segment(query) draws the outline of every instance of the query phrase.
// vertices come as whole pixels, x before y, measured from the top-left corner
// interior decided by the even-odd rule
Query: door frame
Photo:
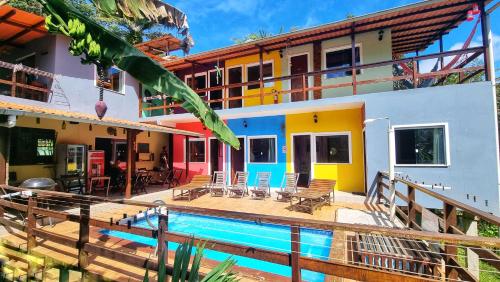
[[[228,151],[226,158],[227,157],[228,166],[227,167],[229,171],[228,175],[229,179],[229,182],[231,182],[232,178],[232,158],[231,153],[232,147],[228,146],[227,145]],[[237,139],[242,138],[243,140],[243,144],[240,144],[240,149],[242,149],[246,150],[247,136],[245,135],[239,135],[235,136]],[[246,152],[244,152],[244,171],[247,172],[247,165]]]
[[[245,75],[244,70],[244,65],[242,64],[237,64],[239,65],[225,66],[225,70],[226,74],[224,78],[224,82],[227,82],[223,85],[229,85],[229,70],[235,68],[241,68],[241,83],[244,83],[244,79]],[[228,87],[227,91],[224,91],[224,98],[229,98],[229,94],[230,90]],[[230,109],[229,106],[229,102],[231,101],[226,101],[225,105],[223,105],[225,110],[226,109]],[[245,90],[244,86],[241,86],[241,97],[243,97],[245,93],[244,89]],[[245,99],[241,99],[242,104],[241,108],[245,107]]]
[[[288,55],[288,74],[292,76],[291,69],[292,66],[291,61],[292,57],[302,56],[303,55],[307,55],[307,71],[308,73],[312,71],[312,69],[310,63],[310,56],[311,58],[310,52],[307,51],[305,52],[296,53]],[[313,78],[312,76],[308,76],[307,79],[308,87],[309,87],[314,83]],[[307,97],[309,101],[313,98],[311,94],[311,93],[310,89],[307,94]],[[291,90],[291,81],[290,79],[288,90]],[[290,102],[291,100],[291,95],[290,97]]]
[[[309,136],[310,140],[310,150],[311,154],[310,159],[310,178],[312,179],[314,175],[314,167],[313,152],[313,148],[315,148],[313,145],[313,139],[314,133],[310,132],[299,132],[297,133],[292,133],[290,134],[291,138],[290,137],[291,143],[290,147],[291,146],[290,150],[291,154],[291,162],[290,160],[291,166],[291,171],[295,173],[294,166],[294,137],[297,136]]]
[[[212,168],[211,159],[211,141],[214,140],[219,140],[215,137],[208,137],[208,172],[211,172]],[[226,147],[224,143],[220,141],[219,141],[222,146],[222,170],[224,171],[226,170],[225,157],[226,157],[225,150]]]

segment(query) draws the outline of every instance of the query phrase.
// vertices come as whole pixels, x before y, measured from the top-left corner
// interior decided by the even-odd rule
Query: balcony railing
[[[273,97],[273,102],[276,104],[288,95],[286,101],[303,101],[309,99],[309,93],[314,92],[314,99],[321,97],[321,91],[329,89],[352,88],[352,95],[359,94],[359,86],[372,85],[379,83],[389,82],[393,83],[392,88],[382,90],[385,91],[407,89],[442,85],[452,83],[464,83],[481,76],[485,69],[484,62],[475,60],[485,51],[481,46],[467,49],[450,51],[432,54],[358,65],[332,68],[300,74],[277,77],[255,81],[231,84],[194,90],[199,94],[205,94],[211,91],[223,91],[223,98],[218,99],[204,100],[215,109],[226,108],[234,108],[241,107],[242,103],[234,103],[250,99],[259,99],[261,105],[265,104],[265,97]],[[167,95],[157,95],[143,99],[147,102],[155,100],[161,101],[160,105],[146,107],[142,102],[140,106],[147,116],[164,115],[175,113],[184,113],[180,104],[173,103]],[[347,76],[351,80],[331,84],[313,85],[308,85],[311,77],[323,82],[322,76],[348,71],[351,75]],[[393,73],[389,76],[361,80],[362,75],[355,74],[359,71],[364,71],[389,66]],[[242,96],[228,97],[229,90],[249,86],[259,86],[257,94],[245,94],[242,88]],[[440,70],[428,72],[420,72],[419,67],[419,62],[436,59]],[[277,82],[287,82],[291,85],[292,80],[299,81],[301,86],[289,89],[270,89],[264,85]],[[461,56],[459,61],[452,67],[445,67],[445,57]],[[395,71],[396,66],[402,66],[400,74]],[[453,80],[447,79],[451,76],[456,76]],[[371,93],[379,91],[374,89]]]
[[[54,78],[54,74],[48,72],[25,66],[21,64],[14,64],[0,61],[0,95],[3,95],[39,101],[48,102],[51,91],[51,85]]]

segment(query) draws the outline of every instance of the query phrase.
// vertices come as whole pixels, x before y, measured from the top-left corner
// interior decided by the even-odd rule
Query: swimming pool
[[[276,251],[290,252],[290,227],[271,224],[259,224],[249,221],[173,212],[169,212],[168,230],[201,238],[211,239]],[[333,232],[329,231],[301,228],[301,255],[324,260],[328,258],[332,241]],[[291,267],[235,255],[231,256],[237,261],[237,265],[285,276],[291,277]],[[101,233],[111,236],[121,238],[151,246],[156,246],[156,239],[113,230],[102,230]],[[304,281],[324,281],[324,274],[303,270],[301,274]],[[230,255],[225,253],[209,250],[205,250],[204,254],[206,258],[218,261],[222,261]],[[146,220],[142,219],[137,221],[133,226],[150,228]],[[179,244],[169,241],[168,246],[169,250],[175,250]],[[150,216],[151,221],[156,225],[158,221],[157,216]]]

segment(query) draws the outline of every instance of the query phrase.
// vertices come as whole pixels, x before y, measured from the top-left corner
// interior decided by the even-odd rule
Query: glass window
[[[249,139],[249,143],[250,149],[249,148],[250,156],[250,162],[261,163],[272,163],[276,162],[276,138],[272,137],[267,138],[253,138]]]
[[[345,134],[340,135],[316,136],[316,163],[350,163],[350,152],[349,135]]]
[[[106,90],[107,89],[122,93],[123,87],[123,71],[115,67],[112,67],[104,71],[104,77],[103,86]],[[95,76],[98,77],[98,75]]]
[[[10,165],[23,165],[46,164],[53,164],[54,162],[56,138],[55,130],[19,127],[13,127],[12,132],[10,154]]]
[[[189,162],[205,162],[205,141],[203,140],[189,140]]]
[[[259,81],[260,79],[259,65],[254,65],[252,66],[247,66],[247,76],[248,82]],[[272,62],[268,62],[270,63],[264,63],[263,66],[263,77],[264,79],[273,78],[273,66]],[[248,88],[249,90],[254,89],[258,89],[259,85],[257,84],[255,85],[249,85]],[[268,83],[264,84],[265,87],[269,87],[273,85],[273,83]]]
[[[194,90],[204,89],[207,88],[207,84],[206,75],[204,74],[202,75],[195,75]],[[191,87],[192,87],[192,77],[190,76],[188,77],[186,77],[186,84]],[[201,96],[205,96],[206,94],[206,92],[200,92],[202,93],[197,93]]]
[[[346,49],[338,50],[326,52],[326,68],[329,69],[339,67],[347,67],[351,66],[352,60],[352,52],[351,48]],[[352,70],[346,71],[341,71],[329,73],[326,74],[326,78],[332,78],[343,77],[352,75]],[[355,57],[356,64],[360,64],[360,48],[356,46],[355,50],[355,54],[356,58]],[[360,75],[360,70],[357,70],[356,73]]]
[[[446,165],[446,158],[445,133],[444,126],[440,126],[438,127],[427,127],[406,129],[395,129],[396,162],[397,164],[408,165],[422,164],[427,165]]]
[[[41,138],[37,139],[37,157],[43,156],[44,157],[49,156],[53,156],[54,154],[54,140],[52,139]]]

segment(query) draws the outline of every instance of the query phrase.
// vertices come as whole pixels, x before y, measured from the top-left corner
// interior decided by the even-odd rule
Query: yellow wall
[[[362,114],[361,109],[353,109],[351,110],[345,110],[321,112],[316,113],[318,117],[318,122],[314,123],[313,117],[315,113],[286,115],[287,172],[292,170],[292,138],[291,134],[302,133],[311,134],[325,132],[351,132],[352,157],[351,164],[313,164],[314,170],[312,178],[327,179],[333,179],[337,181],[336,190],[352,192],[364,192],[364,168],[362,126]],[[314,157],[315,152],[311,152],[313,161]]]
[[[39,124],[36,123],[36,118],[30,117],[18,117],[17,122],[17,126],[24,127],[51,129],[56,130],[56,144],[83,144],[90,145],[95,148],[95,137],[126,140],[126,136],[121,128],[117,128],[117,136],[112,136],[107,133],[107,126],[92,125],[92,131],[89,131],[89,124],[84,123],[76,124],[71,124],[66,121],[66,129],[62,131],[62,121],[50,119],[41,119]],[[167,135],[162,133],[151,132],[149,138],[147,132],[141,132],[137,137],[137,143],[149,143],[150,152],[154,153],[154,161],[139,161],[135,164],[137,168],[144,168],[151,169],[155,166],[159,166],[159,156],[162,146],[167,146]],[[9,172],[16,172],[19,181],[29,178],[36,177],[46,177],[55,178],[55,165],[27,165],[23,166],[9,166]]]
[[[242,76],[243,82],[247,82],[247,76],[246,65],[252,64],[259,63],[259,56],[257,53],[256,55],[246,56],[228,60],[225,61],[226,75],[226,85],[227,83],[227,70],[233,66],[242,66]],[[280,77],[282,72],[281,59],[278,51],[272,51],[268,53],[264,52],[263,55],[263,61],[273,61],[273,73],[274,77]],[[264,88],[264,93],[270,93],[274,90],[279,91],[282,89],[282,81],[277,81],[271,86]],[[244,107],[260,105],[260,97],[244,99]],[[247,90],[245,86],[243,89],[243,95],[251,95],[260,94],[260,89]],[[274,100],[273,96],[266,96],[264,100],[264,104],[273,104]],[[281,95],[278,95],[278,100],[280,103],[282,99]]]

